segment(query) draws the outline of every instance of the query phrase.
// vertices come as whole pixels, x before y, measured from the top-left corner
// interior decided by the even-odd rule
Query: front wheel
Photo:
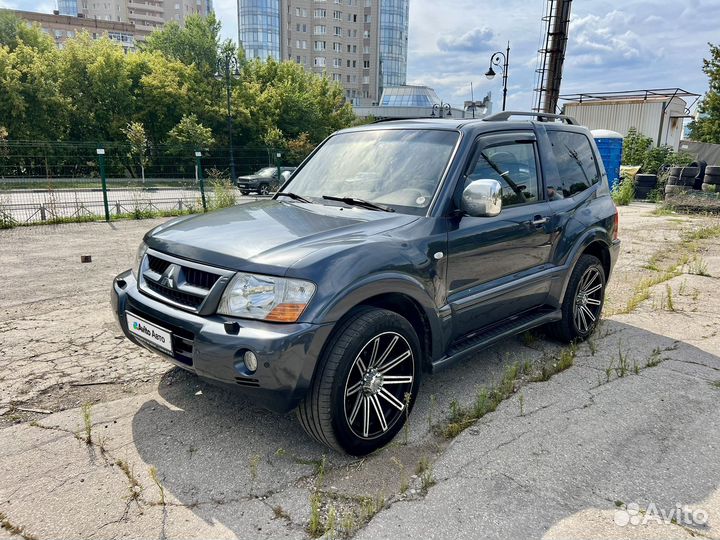
[[[311,388],[298,409],[298,418],[308,434],[323,444],[353,455],[365,455],[387,444],[403,426],[415,400],[419,386],[421,371],[421,350],[418,338],[412,326],[405,318],[391,311],[369,307],[360,309],[346,319],[338,329],[320,360]]]
[[[261,195],[268,195],[270,192],[270,188],[268,184],[263,184],[259,187],[258,192],[258,194]]]
[[[567,342],[586,340],[595,329],[600,319],[604,300],[606,281],[605,271],[599,259],[594,256],[585,254],[581,256],[572,272],[561,308],[563,319],[548,326],[551,335],[559,340]]]

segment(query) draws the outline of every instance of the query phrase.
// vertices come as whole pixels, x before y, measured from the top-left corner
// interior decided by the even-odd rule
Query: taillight
[[[619,213],[616,207],[616,210],[614,218],[614,229],[613,240],[618,240],[619,226]]]

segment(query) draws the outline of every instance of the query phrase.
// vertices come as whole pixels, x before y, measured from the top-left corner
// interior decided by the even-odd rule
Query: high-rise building
[[[248,58],[287,60],[293,61],[320,75],[324,74],[344,87],[348,99],[358,106],[377,103],[384,87],[405,85],[406,81],[408,34],[409,0],[238,0],[239,39]]]
[[[162,27],[166,22],[175,21],[183,26],[185,18],[191,15],[207,16],[212,10],[212,0],[58,0],[58,10],[60,15],[81,16],[90,19],[134,24],[138,32],[142,35]]]

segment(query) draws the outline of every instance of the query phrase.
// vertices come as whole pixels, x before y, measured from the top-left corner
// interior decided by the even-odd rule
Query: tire
[[[638,186],[635,190],[635,199],[638,200],[646,200],[648,197],[653,188],[649,187]]]
[[[700,172],[699,167],[689,167],[672,167],[670,170],[670,176],[678,177],[683,178],[690,178],[694,179]]]
[[[715,165],[711,165],[706,167],[705,172],[706,175],[716,176],[720,177],[720,166]]]
[[[606,283],[605,271],[599,259],[594,256],[585,254],[581,256],[571,274],[561,308],[563,318],[559,321],[548,325],[549,334],[559,340],[565,342],[583,341],[589,337],[595,329],[602,313]]]
[[[704,177],[704,178],[703,182],[707,184],[720,184],[720,174],[716,175],[714,174],[710,174],[706,173]]]
[[[705,192],[714,193],[720,193],[720,184],[715,184],[703,183],[701,187],[701,190]]]
[[[333,334],[319,362],[310,389],[296,411],[299,421],[307,433],[320,443],[355,456],[365,455],[389,443],[402,427],[415,402],[421,379],[421,349],[419,340],[411,324],[403,316],[391,311],[368,307],[364,307],[349,315]],[[376,366],[370,369],[374,357]],[[394,376],[393,383],[387,380]],[[409,393],[409,401],[404,398]]]
[[[643,187],[654,188],[657,184],[657,176],[648,174],[637,174],[635,177],[636,185],[639,187]]]
[[[693,191],[693,187],[691,186],[668,185],[665,185],[665,195],[672,194],[684,193],[686,192]]]
[[[250,194],[250,191],[246,190],[241,190],[241,194],[244,196],[246,196]]]
[[[671,175],[668,179],[667,185],[678,186],[686,186],[690,187],[694,186],[695,182],[695,178],[679,178]]]
[[[269,195],[270,191],[270,188],[268,184],[262,183],[258,188],[258,194],[261,195]]]

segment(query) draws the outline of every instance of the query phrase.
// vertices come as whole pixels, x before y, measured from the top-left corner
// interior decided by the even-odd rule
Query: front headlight
[[[217,313],[230,316],[249,318],[277,322],[293,322],[297,321],[315,292],[315,285],[310,282],[299,280],[244,273],[238,273],[229,284],[223,295]]]
[[[135,259],[133,263],[132,269],[132,273],[136,280],[137,280],[140,272],[140,268],[144,257],[147,251],[148,246],[142,241],[136,252]]]

